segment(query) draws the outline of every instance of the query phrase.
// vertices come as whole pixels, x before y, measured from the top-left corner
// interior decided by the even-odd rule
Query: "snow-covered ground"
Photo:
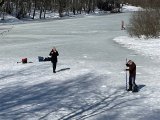
[[[153,60],[158,62],[160,59],[160,49],[159,51],[160,45],[160,39],[150,39],[140,38],[142,39],[136,38],[131,38],[127,36],[120,36],[115,38],[114,37],[114,41],[116,41],[118,43],[124,45],[122,46],[129,48],[127,49],[132,49],[136,51],[138,53],[149,57],[153,59]]]
[[[137,11],[142,10],[142,9],[143,8],[130,5],[124,5],[122,8],[122,12],[126,13],[127,12],[133,12]]]
[[[124,13],[122,14],[116,14],[97,16],[87,16],[83,18],[71,19],[52,21],[48,21],[40,23],[36,23],[13,25],[5,25],[1,26],[3,34],[0,35],[0,99],[0,120],[129,120],[155,120],[159,119],[160,106],[159,108],[160,100],[159,96],[160,86],[159,80],[160,74],[158,51],[159,39],[151,40],[141,40],[128,37],[126,31],[121,30],[121,23],[122,19],[127,25],[130,13]],[[140,91],[136,93],[125,92],[125,79],[126,75],[124,71],[126,59],[132,59],[137,65],[137,74],[136,83],[140,86]],[[59,52],[60,56],[58,57],[57,74],[52,74],[52,66],[50,62],[38,62],[38,56],[47,56],[54,45]],[[32,63],[24,64],[16,63],[26,56],[28,60],[34,62]]]

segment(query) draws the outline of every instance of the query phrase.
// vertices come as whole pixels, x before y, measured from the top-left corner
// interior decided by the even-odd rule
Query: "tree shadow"
[[[127,102],[129,100],[123,100],[119,101],[119,99],[127,94],[127,92],[122,92],[118,90],[112,92],[110,88],[108,87],[105,95],[101,92],[97,86],[100,82],[102,80],[101,76],[97,76],[93,73],[86,73],[86,74],[78,76],[75,78],[66,80],[65,82],[54,83],[53,80],[37,84],[25,86],[20,86],[16,84],[11,86],[6,87],[1,89],[0,96],[0,119],[25,119],[34,118],[40,120],[47,119],[50,115],[56,117],[57,113],[61,114],[58,118],[54,118],[54,120],[67,120],[74,119],[83,120],[100,114],[110,110],[114,109]],[[62,113],[65,109],[66,113]],[[95,98],[96,102],[93,102]],[[90,98],[92,100],[89,102]]]
[[[57,111],[61,109],[62,108],[71,109],[71,110],[75,109],[74,104],[78,105],[79,106],[83,106],[84,103],[79,100],[79,98],[84,98],[82,97],[87,96],[91,93],[85,88],[89,87],[89,89],[92,85],[92,79],[89,77],[93,75],[91,74],[84,74],[86,75],[78,76],[73,79],[67,80],[64,82],[55,84],[54,82],[44,82],[39,84],[33,85],[24,86],[20,86],[17,84],[6,87],[1,89],[0,96],[0,119],[23,119],[32,118],[32,116],[37,116],[36,118],[37,118],[42,119],[46,117],[51,113],[56,115]],[[46,110],[50,111],[42,117],[40,118],[39,117],[39,116],[43,116],[40,114],[38,117],[37,113],[42,112]]]
[[[114,106],[110,107],[109,106],[113,101],[114,103],[114,99],[115,101],[120,95],[113,97],[116,93],[117,95],[117,91],[111,94],[107,97],[101,98],[100,101],[97,102],[93,104],[81,107],[75,111],[72,112],[67,115],[62,117],[59,119],[57,120],[69,120],[74,118],[75,120],[75,118],[79,120],[83,120],[97,115],[107,111],[108,110],[112,109],[113,108],[118,105],[118,104]],[[85,114],[86,113],[88,114]]]

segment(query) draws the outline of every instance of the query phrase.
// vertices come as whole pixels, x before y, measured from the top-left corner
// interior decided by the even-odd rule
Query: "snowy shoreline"
[[[120,36],[113,39],[113,40],[118,43],[122,45],[122,46],[135,51],[140,54],[143,55],[150,57],[152,59],[157,62],[160,61],[160,49],[159,51],[160,45],[160,39],[156,38],[158,39],[145,39],[133,38],[126,36]]]
[[[59,13],[49,12],[46,14],[46,19],[39,19],[39,17],[38,12],[36,17],[35,15],[35,19],[30,18],[32,17],[25,18],[21,20],[18,19],[13,16],[9,15],[7,15],[5,16],[5,20],[1,20],[0,21],[0,26],[3,25],[12,25],[21,24],[40,22],[44,22],[56,20],[70,19],[79,18],[90,16],[98,16],[105,15],[120,14],[120,13],[111,13],[108,11],[104,11],[96,10],[94,13],[88,14],[85,13],[73,15],[73,13],[68,16],[65,16],[60,18],[58,14]],[[129,5],[123,5],[122,10],[121,8],[121,13],[126,13],[131,12],[137,11],[142,8],[138,7],[137,7]],[[1,15],[0,18],[1,19]]]

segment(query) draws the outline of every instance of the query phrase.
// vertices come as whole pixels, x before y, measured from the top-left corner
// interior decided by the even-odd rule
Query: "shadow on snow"
[[[70,70],[70,68],[64,68],[56,71],[56,72],[67,71],[65,70]]]
[[[106,88],[107,90],[105,94],[100,91],[98,87],[98,83],[100,82],[101,78],[100,76],[96,76],[92,73],[88,73],[86,74],[81,76],[77,76],[76,78],[68,80],[62,83],[56,84],[51,80],[50,81],[31,86],[18,86],[18,85],[1,89],[0,96],[0,119],[24,119],[31,118],[33,117],[38,119],[39,120],[44,119],[50,116],[51,115],[55,115],[60,114],[57,119],[58,120],[65,120],[76,119],[80,120],[89,118],[105,112],[113,109],[127,102],[129,100],[121,100],[120,102],[116,102],[122,97],[125,96],[126,92],[123,92],[119,90],[112,92],[111,93],[111,88]],[[62,111],[66,111],[65,113]],[[115,101],[115,104],[111,104],[114,103]]]

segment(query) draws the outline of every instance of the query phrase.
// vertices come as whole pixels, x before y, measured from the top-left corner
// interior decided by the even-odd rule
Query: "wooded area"
[[[27,15],[32,16],[33,20],[34,19],[36,12],[37,11],[38,11],[40,19],[45,17],[47,11],[55,12],[59,13],[59,16],[62,17],[70,14],[71,13],[75,15],[76,14],[81,14],[82,12],[89,13],[87,14],[94,12],[97,8],[101,10],[110,11],[114,11],[115,8],[119,8],[114,12],[120,12],[120,1],[118,0],[0,0],[0,7],[1,7],[0,11],[3,15],[5,13],[14,15],[19,19],[23,18]]]

